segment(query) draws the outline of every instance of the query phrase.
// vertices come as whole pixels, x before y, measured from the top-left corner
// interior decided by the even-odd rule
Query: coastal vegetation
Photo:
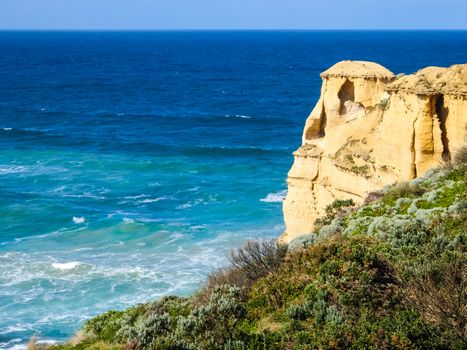
[[[271,241],[249,241],[230,254],[230,265],[210,274],[202,288],[190,298],[169,296],[156,301],[140,304],[123,311],[109,311],[86,322],[79,335],[73,341],[48,348],[57,350],[172,349],[452,349],[467,349],[467,159],[465,146],[455,155],[453,163],[427,172],[425,176],[386,187],[371,194],[360,208],[351,200],[336,201],[327,207],[325,216],[316,221],[317,232],[296,238],[287,246]],[[29,349],[40,349],[39,343],[31,342]]]

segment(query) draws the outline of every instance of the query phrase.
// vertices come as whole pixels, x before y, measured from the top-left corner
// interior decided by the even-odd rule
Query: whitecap
[[[0,330],[0,335],[5,335],[11,333],[27,331],[28,329],[24,327],[20,326],[9,326],[4,329]]]
[[[234,115],[227,115],[224,117],[231,118],[235,118],[248,119],[252,119],[252,117],[250,116],[238,114]]]
[[[52,267],[56,269],[64,271],[65,270],[69,270],[77,268],[80,264],[79,262],[73,261],[72,262],[60,263],[52,263]]]
[[[183,210],[183,209],[187,209],[193,206],[191,205],[193,204],[187,203],[180,205],[176,207],[176,209]]]
[[[42,239],[43,238],[50,237],[63,234],[67,230],[61,229],[60,230],[54,231],[50,233],[39,235],[29,236],[18,238],[16,238],[12,241],[5,241],[0,243],[0,245],[5,245],[13,243],[18,243],[23,241],[32,240]]]
[[[126,223],[134,223],[134,220],[130,218],[123,218],[123,222]]]
[[[0,341],[0,349],[11,350],[26,350],[27,348],[27,344],[17,344],[23,342],[23,339],[19,338],[15,338],[5,342]]]
[[[145,199],[139,202],[144,203],[150,203],[157,202],[159,201],[168,199],[168,197],[160,197],[156,198],[151,198]]]
[[[73,217],[73,222],[76,224],[80,224],[85,222],[85,218],[83,217]]]
[[[13,166],[3,165],[1,166],[0,167],[0,174],[20,173],[26,172],[28,170],[27,167],[23,166]]]
[[[144,194],[138,194],[140,195],[126,196],[122,198],[129,199],[137,199],[147,197],[149,196]]]
[[[10,347],[6,347],[3,349],[8,350],[27,350],[27,344],[17,344],[19,345],[14,345]],[[4,344],[8,346],[8,343]],[[0,343],[1,346],[3,344],[1,343]]]
[[[13,129],[10,127],[4,127],[3,130],[6,131],[10,131]]]
[[[286,196],[287,192],[287,190],[285,190],[275,193],[270,193],[264,198],[260,199],[261,202],[275,203],[279,203],[283,202]]]
[[[55,345],[61,343],[59,340],[51,339],[45,339],[43,340],[39,340],[38,339],[37,344],[52,345]],[[47,349],[47,346],[46,347]]]
[[[30,348],[26,343],[21,343],[23,344],[16,344],[10,347],[6,347],[5,350],[26,350]],[[61,342],[57,340],[48,339],[46,340],[40,340],[36,342],[36,344],[41,345],[46,345],[46,347],[51,345],[55,345]],[[21,342],[24,340],[20,339]],[[1,350],[2,348],[0,346],[0,348]],[[8,345],[8,343],[5,344]]]
[[[64,197],[75,198],[85,198],[98,199],[102,199],[100,200],[107,199],[103,196],[100,196],[89,193],[84,193],[82,194],[65,194],[61,195]]]

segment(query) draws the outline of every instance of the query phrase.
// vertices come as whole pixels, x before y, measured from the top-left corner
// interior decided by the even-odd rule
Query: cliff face
[[[283,207],[286,230],[280,239],[287,242],[300,235],[313,232],[315,219],[322,216],[325,207],[336,199],[351,199],[360,204],[369,192],[379,189],[385,185],[423,175],[430,167],[437,166],[450,159],[452,153],[467,141],[467,64],[450,66],[450,68],[430,67],[421,70],[414,74],[397,76],[382,66],[372,62],[342,61],[321,74],[323,81],[320,99],[308,118],[303,132],[302,145],[294,154],[294,163],[288,175],[288,193]]]

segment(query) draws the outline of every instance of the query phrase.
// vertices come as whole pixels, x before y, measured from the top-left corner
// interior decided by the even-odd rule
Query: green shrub
[[[433,253],[425,255],[423,260],[415,263],[406,267],[405,274],[401,276],[404,281],[404,293],[406,302],[424,318],[428,322],[434,324],[445,333],[461,342],[467,343],[467,255],[460,252],[455,252],[443,251],[441,255]]]
[[[305,234],[297,237],[292,240],[288,245],[288,251],[290,252],[299,249],[305,249],[315,243],[317,238],[315,234]]]
[[[111,342],[114,338],[116,334],[121,328],[121,320],[124,313],[123,311],[113,311],[113,310],[97,316],[90,320],[85,323],[84,327],[84,331],[88,334],[95,335],[97,339]]]
[[[345,216],[353,210],[354,210],[355,204],[351,198],[346,200],[336,200],[325,208],[325,216],[317,219],[314,224],[316,229],[319,230],[326,225],[330,225],[335,218],[341,218]]]

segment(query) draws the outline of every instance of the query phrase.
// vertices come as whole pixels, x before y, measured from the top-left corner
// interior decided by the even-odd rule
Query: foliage
[[[366,205],[367,205],[375,201],[380,199],[384,195],[382,191],[372,191],[371,193],[370,191],[365,199],[363,204]]]
[[[288,251],[292,251],[298,249],[303,249],[308,247],[316,242],[316,235],[314,234],[305,234],[297,237],[291,241],[288,245]]]
[[[287,252],[287,246],[283,244],[278,243],[274,240],[248,240],[240,247],[231,251],[229,258],[230,266],[218,270],[213,272],[209,275],[203,288],[198,292],[197,297],[200,301],[206,301],[209,296],[211,291],[218,286],[227,285],[235,286],[246,292],[250,289],[253,283],[257,280],[275,271],[281,264],[284,259]]]
[[[232,267],[242,271],[248,280],[255,281],[262,277],[266,276],[270,273],[276,270],[283,260],[287,251],[287,246],[279,244],[274,241],[260,241],[248,240],[241,248],[231,251],[230,260]]]
[[[427,254],[422,261],[406,267],[405,275],[403,277],[405,283],[404,290],[406,302],[426,320],[437,325],[439,329],[467,344],[467,269],[466,254],[458,251],[452,252],[444,250],[439,257],[436,253]]]
[[[407,182],[403,182],[395,185],[388,190],[385,195],[385,199],[388,201],[395,200],[399,198],[412,198],[421,196],[426,190],[417,182],[409,181]]]
[[[212,273],[201,291],[189,298],[167,297],[122,311],[110,311],[87,322],[83,328],[84,338],[76,345],[69,343],[51,347],[64,350],[163,349],[419,349],[466,349],[467,293],[467,204],[465,174],[466,164],[429,171],[425,177],[388,187],[376,193],[359,209],[352,200],[339,200],[327,207],[323,218],[317,220],[318,231],[291,242],[289,251],[272,241],[250,241],[230,255],[230,266]]]
[[[355,202],[351,199],[346,200],[336,200],[325,208],[325,216],[317,219],[315,222],[315,226],[318,230],[326,225],[330,225],[334,219],[343,217],[351,211],[355,206]]]

